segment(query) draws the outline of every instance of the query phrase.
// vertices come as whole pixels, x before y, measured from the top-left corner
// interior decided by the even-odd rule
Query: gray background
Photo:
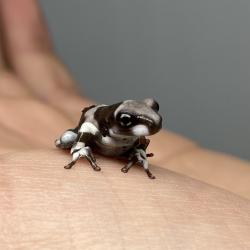
[[[192,138],[207,147],[235,154],[241,157],[250,159],[250,28],[250,0],[111,0],[42,0],[41,2],[56,44],[57,51],[71,70],[84,92],[101,103],[111,103],[126,99],[150,97],[156,98],[161,103],[161,112],[165,120],[165,127]]]

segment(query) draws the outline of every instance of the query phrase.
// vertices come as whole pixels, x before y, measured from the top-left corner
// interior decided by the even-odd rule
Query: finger
[[[3,38],[2,36],[3,32],[1,24],[1,19],[0,21],[0,73],[5,69],[4,56],[4,52],[3,54],[4,49]]]
[[[28,53],[40,51],[50,51],[52,47],[50,39],[48,35],[47,29],[41,14],[37,1],[33,0],[0,0],[0,6],[3,30],[4,32],[4,39],[9,59],[15,61],[18,57],[24,53]]]
[[[4,47],[2,36],[2,34],[4,33],[0,32],[0,95],[2,97],[10,97],[8,98],[26,96],[30,94],[26,88],[21,84],[20,83],[15,75],[11,72],[7,66],[5,58]],[[1,24],[0,26],[0,31],[1,31]]]
[[[39,148],[39,145],[29,140],[18,133],[14,130],[7,127],[0,123],[0,136],[1,140],[0,149],[0,154],[4,154],[6,153],[15,151],[20,150],[26,150],[31,148],[36,149],[34,148]]]
[[[19,12],[19,10],[28,6],[21,5],[25,1],[5,0],[0,0],[0,31],[1,29],[0,38],[0,95],[7,97],[17,97],[31,95],[31,93],[28,89],[17,77],[10,69],[13,65],[9,62],[15,61],[15,58],[19,56],[20,53],[27,48],[32,49],[40,43],[35,43],[31,46],[28,39],[24,29],[22,29],[22,21],[27,22],[24,12]],[[18,16],[23,13],[23,17],[18,19]]]
[[[52,95],[56,96],[62,92],[62,87],[66,88],[73,85],[73,81],[69,76],[64,69],[63,65],[60,64],[58,59],[54,56],[52,48],[52,43],[49,36],[45,22],[37,1],[33,0],[0,0],[0,9],[1,13],[3,30],[3,40],[5,45],[6,55],[8,62],[15,72],[27,85],[29,89],[43,99],[51,98]]]
[[[4,58],[3,51],[3,45],[1,39],[1,29],[0,32],[0,72],[3,72],[1,71],[5,68],[4,65],[5,67],[4,63],[4,59],[2,58]]]
[[[1,97],[16,98],[27,96],[31,96],[32,95],[28,89],[24,87],[24,86],[17,78],[14,74],[5,69],[3,69],[0,73],[0,95]]]
[[[72,127],[72,123],[65,115],[60,113],[54,109],[47,105],[33,98],[20,98],[16,100],[11,99],[7,98],[0,98],[0,114],[4,115],[0,122],[0,126],[7,128],[12,132],[13,137],[18,136],[21,140],[29,145],[32,143],[32,145],[36,145],[42,147],[54,147],[54,141],[56,137],[60,135],[61,132],[68,128]],[[14,148],[17,145],[13,145]]]
[[[74,120],[78,119],[79,110],[89,102],[88,100],[82,100],[75,89],[75,82],[66,68],[54,54],[52,49],[52,45],[45,22],[37,1],[33,0],[0,0],[3,23],[5,28],[5,43],[8,44],[7,49],[7,54],[11,65],[16,73],[25,83],[29,90],[43,101],[51,103],[57,108],[71,116]]]

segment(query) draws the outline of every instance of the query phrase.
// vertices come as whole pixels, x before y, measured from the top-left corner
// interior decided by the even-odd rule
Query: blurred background
[[[161,112],[165,121],[165,127],[195,140],[202,145],[217,150],[234,154],[246,159],[250,159],[250,0],[104,0],[40,0],[53,35],[58,53],[71,70],[84,94],[102,103],[110,104],[126,99],[141,99],[147,97],[153,97],[159,101]]]

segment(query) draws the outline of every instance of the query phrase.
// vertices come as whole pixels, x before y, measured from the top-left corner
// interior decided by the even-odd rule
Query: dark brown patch
[[[104,136],[108,136],[109,135],[109,131],[108,131],[111,126],[111,124],[114,124],[114,113],[117,108],[123,103],[122,102],[108,106],[99,107],[96,111],[94,115],[94,119],[98,122],[99,126],[100,133]]]

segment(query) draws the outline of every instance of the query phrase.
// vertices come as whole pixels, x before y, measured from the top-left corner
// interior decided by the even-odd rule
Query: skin
[[[70,158],[69,153],[53,148],[54,139],[66,129],[73,126],[78,121],[81,108],[92,103],[88,98],[80,97],[71,76],[56,56],[37,2],[33,0],[0,0],[1,35],[0,66],[0,170],[1,174],[0,183],[0,249],[202,249],[248,249],[250,245],[249,235],[250,231],[250,183],[250,168],[249,163],[233,157],[203,149],[190,140],[165,130],[152,138],[149,152],[153,152],[157,155],[149,161],[154,164],[150,167],[158,179],[152,181],[145,177],[142,169],[135,167],[125,174],[120,171],[122,162],[97,156],[103,171],[97,173],[91,169],[86,161],[82,160],[69,172],[62,167]]]

